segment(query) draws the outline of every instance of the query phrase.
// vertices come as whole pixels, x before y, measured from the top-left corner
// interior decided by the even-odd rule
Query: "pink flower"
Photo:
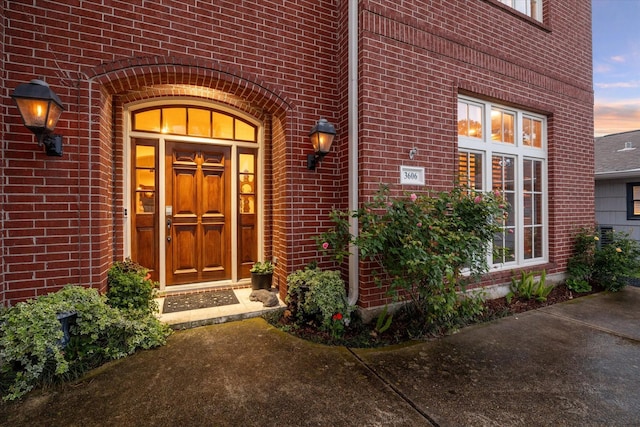
[[[422,222],[418,222],[416,225],[418,226],[416,227],[421,227],[422,226]]]
[[[498,207],[501,209],[505,209],[505,205],[504,204],[500,204]]]
[[[418,196],[414,193],[411,193],[410,195],[410,199],[413,203],[414,202],[416,201]]]
[[[501,192],[497,190],[496,189],[494,193],[495,197],[501,197]]]
[[[514,232],[514,230],[513,229],[509,229],[508,232],[509,234],[513,234]]]
[[[337,320],[338,321],[343,319],[343,317],[341,313],[337,313],[332,316],[333,321],[334,320]]]
[[[386,203],[388,207],[394,206],[393,205],[393,203],[389,201],[389,202]]]
[[[326,250],[329,248],[329,244],[328,242],[324,242],[322,245],[322,247],[325,251]]]
[[[474,202],[477,204],[481,202],[482,201],[482,197],[479,195],[475,197]]]

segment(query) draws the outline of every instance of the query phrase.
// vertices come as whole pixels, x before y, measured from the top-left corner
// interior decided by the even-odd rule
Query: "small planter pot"
[[[264,289],[270,289],[272,285],[272,279],[273,273],[259,274],[261,273],[251,273],[251,282],[253,290]]]

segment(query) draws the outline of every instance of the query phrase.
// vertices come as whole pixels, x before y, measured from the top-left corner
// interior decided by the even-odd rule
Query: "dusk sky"
[[[594,109],[595,117],[594,135],[599,136],[640,129],[640,0],[592,0],[593,34],[593,61],[595,101]]]

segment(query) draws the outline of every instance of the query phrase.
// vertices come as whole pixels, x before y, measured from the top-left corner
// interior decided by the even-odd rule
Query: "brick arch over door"
[[[280,266],[276,272],[276,280],[284,280],[289,250],[290,223],[285,221],[287,202],[290,198],[290,157],[292,140],[297,137],[297,123],[296,108],[282,92],[274,88],[267,88],[264,83],[234,68],[211,61],[185,57],[150,57],[129,59],[99,66],[84,72],[89,79],[85,88],[89,104],[86,121],[89,144],[86,149],[90,169],[88,179],[91,190],[89,196],[91,208],[85,213],[89,231],[89,250],[93,254],[91,275],[93,284],[98,282],[101,288],[105,288],[107,268],[115,261],[123,258],[123,231],[121,225],[124,221],[122,170],[123,148],[121,143],[123,132],[123,105],[135,101],[174,96],[191,97],[223,103],[263,121],[265,134],[265,257],[278,256]]]

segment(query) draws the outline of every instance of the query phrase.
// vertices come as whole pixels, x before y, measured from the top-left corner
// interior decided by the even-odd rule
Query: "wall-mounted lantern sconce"
[[[35,79],[28,83],[20,84],[16,88],[11,96],[16,103],[25,126],[35,134],[39,145],[44,145],[46,154],[50,156],[62,156],[62,136],[53,134],[52,133],[59,119],[64,108],[62,103],[58,96],[52,91],[47,83],[41,80]]]
[[[334,126],[325,119],[321,118],[312,129],[309,134],[314,150],[314,154],[309,154],[307,157],[307,168],[310,170],[315,170],[317,166],[326,154],[330,151],[331,145],[336,134]]]

